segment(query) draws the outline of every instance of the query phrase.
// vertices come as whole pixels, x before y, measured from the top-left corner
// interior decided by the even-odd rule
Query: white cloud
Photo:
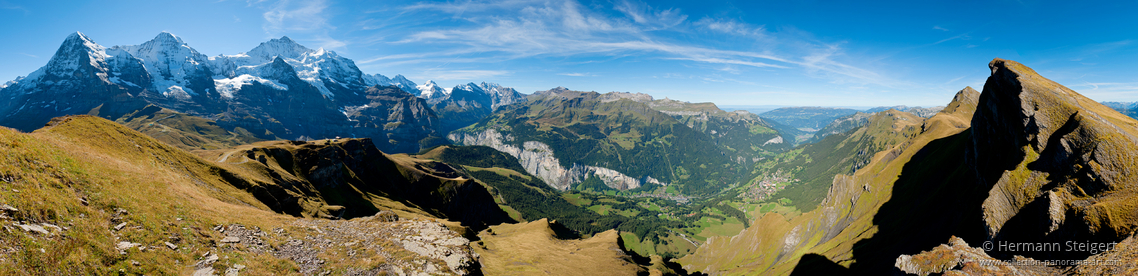
[[[402,8],[406,16],[423,16],[415,13],[435,12],[437,17],[459,18],[463,24],[455,26],[418,28],[411,33],[400,36],[394,43],[408,45],[425,44],[439,50],[421,56],[426,58],[480,56],[501,60],[535,57],[565,57],[581,55],[603,55],[607,56],[630,55],[669,60],[682,60],[708,64],[783,69],[800,69],[810,76],[829,79],[837,83],[871,83],[888,86],[898,82],[869,70],[839,60],[850,58],[845,56],[839,43],[823,43],[793,31],[788,34],[769,33],[762,25],[753,25],[727,19],[705,17],[695,22],[686,21],[688,16],[675,9],[657,9],[641,2],[619,1],[610,6],[616,15],[598,6],[583,6],[575,0],[562,1],[515,1],[493,4],[478,2],[418,4]],[[731,39],[747,39],[751,43],[734,43],[701,38],[678,41],[666,32],[677,32],[690,35],[701,31],[691,31],[693,27],[734,35]],[[422,62],[413,60],[416,56],[382,57],[365,60],[361,64],[382,61],[386,64]],[[755,45],[746,49],[729,48],[739,44]]]
[[[7,1],[0,1],[0,9],[11,10],[17,10],[22,11],[26,16],[32,12],[26,8],[22,6],[12,4]]]
[[[698,26],[704,27],[709,30],[727,34],[749,36],[761,36],[764,30],[764,26],[751,26],[745,23],[738,22],[734,20],[714,19],[709,17],[705,17],[694,23]]]
[[[271,5],[271,8],[262,15],[265,20],[263,29],[272,36],[281,32],[296,31],[308,31],[329,28],[334,28],[326,22],[323,12],[327,5],[323,0],[301,1],[282,0]]]
[[[946,31],[950,31],[949,29],[939,26],[933,26],[933,29],[937,30]]]
[[[579,77],[590,77],[595,76],[595,75],[588,73],[559,73],[558,75],[568,76]]]
[[[321,48],[332,49],[344,47],[348,43],[332,38],[328,32],[335,29],[334,25],[329,24],[325,10],[328,6],[325,0],[300,1],[286,0],[281,0],[268,5],[267,11],[261,15],[265,21],[262,27],[267,35],[274,38],[287,34],[293,35],[298,34],[309,34],[309,40],[316,42]],[[248,1],[249,5],[260,5],[264,0],[258,1]],[[235,17],[235,20],[241,20]]]

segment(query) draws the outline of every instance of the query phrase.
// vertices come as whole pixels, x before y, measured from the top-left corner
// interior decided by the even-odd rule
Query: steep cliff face
[[[560,161],[553,154],[554,150],[544,143],[533,141],[525,141],[522,147],[517,147],[507,142],[515,140],[512,136],[506,135],[504,136],[495,129],[487,129],[479,133],[452,133],[447,137],[451,140],[466,145],[476,145],[487,146],[514,156],[528,173],[537,176],[554,188],[564,191],[570,189],[574,185],[594,176],[603,181],[608,187],[620,190],[634,189],[641,186],[645,183],[653,183],[659,185],[667,185],[649,177],[642,180],[630,177],[612,169],[578,164],[574,164],[569,168],[562,166]]]
[[[982,181],[994,184],[983,204],[985,221],[990,240],[1027,240],[1043,242],[1083,239],[1111,241],[1120,240],[1138,227],[1138,190],[1137,157],[1138,147],[1138,122],[1039,75],[1033,70],[1014,61],[995,59],[989,65],[992,73],[979,100],[976,115],[972,120],[974,138],[969,161],[978,171]]]

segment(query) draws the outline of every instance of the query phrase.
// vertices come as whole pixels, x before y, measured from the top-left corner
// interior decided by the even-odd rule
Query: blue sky
[[[174,33],[202,53],[210,56],[246,52],[264,41],[286,35],[311,48],[324,47],[354,60],[364,73],[401,74],[420,84],[430,79],[446,87],[468,82],[496,82],[526,93],[562,86],[576,90],[639,92],[693,102],[711,101],[721,105],[802,105],[819,106],[943,105],[964,85],[980,89],[989,72],[986,65],[994,57],[1016,60],[1098,101],[1138,101],[1138,2],[1101,3],[1018,1],[905,1],[864,3],[860,1],[656,1],[614,0],[528,1],[522,0],[433,2],[389,1],[110,1],[70,2],[0,0],[0,77],[0,83],[31,72],[44,65],[67,35],[79,30],[104,46],[141,44],[163,31]]]

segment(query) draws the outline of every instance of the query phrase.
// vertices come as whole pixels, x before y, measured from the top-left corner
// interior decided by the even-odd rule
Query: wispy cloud
[[[556,75],[579,77],[588,77],[597,76],[589,73],[560,73]]]
[[[933,26],[932,29],[943,31],[950,31],[949,29],[942,27],[938,25],[939,26]]]
[[[716,19],[708,17],[705,17],[694,23],[695,25],[703,27],[709,30],[734,35],[757,36],[761,36],[764,30],[764,26],[753,26],[740,22],[734,20]]]
[[[359,62],[363,64],[375,62],[390,64],[425,57],[462,57],[471,55],[488,56],[501,60],[535,57],[566,57],[584,55],[599,56],[633,55],[639,57],[689,61],[706,64],[782,69],[798,69],[809,75],[843,83],[871,83],[888,86],[898,82],[871,70],[848,63],[840,42],[824,43],[814,40],[768,32],[764,26],[747,24],[731,19],[705,17],[695,22],[687,21],[688,16],[677,9],[658,9],[642,2],[617,1],[607,13],[606,8],[593,5],[587,6],[570,1],[531,1],[435,3],[417,4],[401,8],[403,16],[419,16],[423,13],[442,13],[442,17],[458,18],[461,25],[420,29],[395,39],[392,43],[403,45],[428,45],[437,50],[421,57],[412,55],[379,57]],[[741,49],[722,48],[715,40],[696,39],[676,41],[670,34],[704,33],[703,29],[731,35],[728,39],[749,39],[756,47]]]
[[[275,37],[291,33],[305,33],[313,35],[313,40],[323,48],[333,49],[347,46],[344,41],[334,39],[329,36],[329,31],[335,29],[334,25],[329,24],[325,12],[328,4],[323,0],[301,1],[281,0],[268,5],[267,11],[261,15],[265,21],[262,28],[269,37]],[[262,1],[249,1],[250,5],[260,5]]]
[[[936,42],[932,43],[932,45],[935,45],[954,40],[959,39],[964,39],[966,40],[971,38],[968,33],[963,33],[952,37],[946,38]]]
[[[673,27],[682,23],[686,20],[688,16],[681,13],[679,9],[656,10],[644,2],[625,0],[615,4],[613,9],[622,13],[633,20],[636,23],[660,29],[665,29]]]
[[[0,9],[11,10],[16,10],[21,11],[26,15],[30,14],[32,12],[28,9],[23,7],[24,6],[16,5],[12,4],[7,1],[4,1],[0,0]]]
[[[35,58],[40,58],[36,55],[34,55],[26,53],[19,53],[19,54],[30,57]]]

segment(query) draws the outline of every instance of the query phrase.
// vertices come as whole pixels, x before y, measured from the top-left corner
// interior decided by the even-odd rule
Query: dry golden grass
[[[527,223],[493,226],[478,234],[483,240],[475,242],[471,245],[480,256],[483,271],[488,275],[635,275],[639,272],[647,272],[644,268],[637,265],[619,247],[618,232],[612,230],[597,234],[590,238],[581,240],[559,240],[547,219],[542,219]]]
[[[126,128],[96,117],[78,116],[56,122],[55,126],[28,134],[0,128],[0,173],[6,181],[0,182],[0,203],[18,208],[0,233],[0,274],[106,274],[117,273],[184,274],[200,256],[220,238],[211,229],[217,225],[236,222],[268,229],[281,224],[289,218],[275,214],[251,196],[228,185],[212,173],[215,167],[184,151],[164,144]],[[51,224],[64,229],[48,235],[25,232],[11,226],[13,222],[25,224]],[[140,243],[149,250],[132,249],[121,255],[114,245],[121,241]],[[286,273],[294,267],[274,262],[264,266],[274,268],[275,273]],[[233,252],[229,258],[255,260],[262,259]],[[163,242],[177,244],[178,250],[167,249]],[[121,230],[113,230],[118,223],[127,223]]]

